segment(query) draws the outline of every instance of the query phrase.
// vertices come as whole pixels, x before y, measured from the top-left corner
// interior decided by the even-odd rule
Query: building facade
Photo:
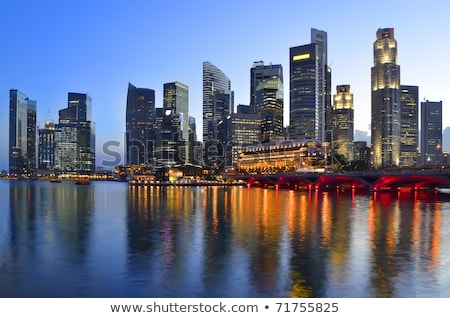
[[[55,123],[51,122],[44,122],[44,128],[38,129],[38,170],[44,170],[53,171],[55,168],[56,148],[56,133],[60,132]]]
[[[258,114],[237,112],[229,115],[223,120],[219,126],[223,134],[223,139],[225,140],[224,155],[224,168],[232,167],[236,168],[238,161],[240,152],[245,151],[248,146],[260,143],[259,136],[261,129],[261,118]],[[241,107],[237,108],[241,110]]]
[[[318,82],[319,70],[318,61],[316,57],[318,49],[316,44],[310,44],[290,48],[290,108],[289,139],[293,140],[308,141],[316,140],[318,136],[319,126],[318,116],[319,100],[318,90],[319,80]]]
[[[280,64],[274,64],[264,65],[264,61],[258,61],[253,63],[250,73],[250,104],[251,112],[255,114],[259,114],[261,118],[261,132],[259,133],[261,142],[269,142],[275,140],[284,139],[284,122],[283,118],[284,106],[284,86],[283,69]]]
[[[180,160],[184,163],[190,162],[189,154],[189,106],[188,102],[189,94],[189,90],[188,86],[176,81],[177,82],[166,83],[164,84],[163,103],[163,108],[166,110],[170,109],[173,112],[176,123],[174,123],[179,129],[178,135],[179,139],[178,151]]]
[[[218,140],[218,126],[219,122],[228,116],[233,111],[234,99],[234,95],[231,89],[231,82],[227,76],[218,68],[209,62],[203,62],[203,73],[202,77],[203,97],[203,165],[207,168],[212,169],[216,169],[221,159],[217,159],[220,157],[221,140]]]
[[[18,90],[14,89],[10,89],[9,118],[9,172],[16,175],[23,176],[34,173],[36,169],[36,119],[37,105],[36,101],[30,99],[24,94]]]
[[[354,114],[353,95],[350,91],[350,85],[338,85],[336,88],[336,93],[333,98],[334,99],[332,116],[333,120],[332,151],[345,157],[345,159],[349,162],[353,160],[354,125]]]
[[[331,138],[332,124],[331,120],[332,106],[331,101],[332,97],[331,92],[331,69],[328,64],[327,37],[327,32],[312,28],[311,31],[311,43],[315,43],[317,47],[317,60],[318,74],[317,87],[318,103],[317,112],[318,130],[316,139],[321,142],[330,142]]]
[[[374,169],[399,166],[400,162],[401,105],[400,98],[400,67],[397,63],[397,43],[394,37],[394,28],[377,29],[376,40],[373,45],[374,55],[374,64],[371,70],[371,139],[373,156]]]
[[[426,100],[425,102],[421,102],[421,115],[420,148],[420,164],[426,166],[437,166],[442,164],[443,157],[442,154],[442,101],[436,102]]]
[[[154,128],[155,116],[155,92],[153,89],[143,88],[138,88],[130,83],[129,82],[127,95],[126,114],[125,155],[127,165],[149,165],[153,159]]]
[[[59,111],[59,119],[58,123],[55,127],[55,170],[64,173],[77,173],[90,174],[95,172],[95,123],[92,119],[91,115],[92,99],[88,94],[68,92],[68,107]]]
[[[203,76],[202,80],[203,96],[203,140],[204,142],[214,137],[210,129],[213,122],[215,123],[223,118],[216,118],[222,114],[216,110],[217,102],[218,98],[214,96],[221,94],[227,94],[231,96],[231,80],[218,68],[209,62],[203,62]],[[230,104],[225,107],[227,114],[231,113],[232,110],[231,99],[230,97]]]
[[[418,153],[419,121],[418,101],[419,95],[419,90],[418,86],[413,86],[401,85],[401,94],[400,98],[401,102],[401,128],[400,143],[401,141],[400,150],[400,167],[415,167],[418,163]]]

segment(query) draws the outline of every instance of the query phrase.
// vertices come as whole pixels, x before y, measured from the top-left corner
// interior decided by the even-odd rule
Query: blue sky
[[[57,122],[59,109],[66,107],[68,92],[88,93],[92,98],[92,111],[97,130],[97,158],[110,158],[102,154],[102,144],[112,139],[122,143],[125,126],[125,106],[128,81],[139,87],[150,88],[156,90],[156,105],[161,108],[163,83],[179,81],[189,86],[189,113],[197,119],[197,134],[201,139],[202,101],[202,61],[209,61],[221,69],[231,79],[236,105],[249,103],[249,70],[254,60],[283,65],[285,86],[285,124],[288,124],[289,96],[289,47],[310,43],[310,28],[316,28],[328,32],[328,61],[332,68],[332,85],[334,94],[336,85],[349,84],[354,95],[355,117],[355,129],[369,131],[370,117],[370,69],[373,63],[373,45],[377,28],[393,27],[398,45],[398,61],[401,68],[401,84],[419,86],[419,100],[443,101],[443,128],[450,126],[449,107],[450,42],[447,34],[450,30],[450,2],[445,0],[437,1],[308,1],[297,0],[273,1],[262,0],[218,1],[160,1],[138,0],[121,1],[51,0],[32,1],[17,0],[4,2],[0,14],[0,37],[2,51],[0,59],[0,170],[8,169],[8,139],[9,89],[18,89],[37,102],[39,125],[50,118]]]

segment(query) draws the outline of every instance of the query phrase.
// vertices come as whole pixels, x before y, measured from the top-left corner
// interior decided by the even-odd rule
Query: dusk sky
[[[332,69],[332,93],[336,93],[336,85],[349,84],[354,95],[355,129],[369,131],[370,117],[370,70],[373,65],[373,46],[378,28],[393,27],[398,45],[398,63],[401,68],[401,84],[419,86],[419,100],[443,101],[443,128],[450,126],[450,82],[450,44],[448,33],[450,29],[450,4],[449,0],[431,1],[303,1],[299,0],[271,1],[264,0],[246,1],[160,1],[138,0],[121,1],[51,0],[32,1],[17,0],[4,2],[0,14],[0,37],[2,44],[0,90],[1,119],[0,128],[0,170],[8,170],[9,89],[18,89],[32,99],[37,101],[38,123],[42,128],[45,120],[58,121],[58,110],[67,107],[67,92],[88,93],[92,98],[92,115],[96,124],[97,166],[102,158],[102,144],[110,139],[123,143],[127,87],[129,82],[138,87],[150,88],[156,90],[156,106],[162,107],[163,83],[179,81],[189,86],[189,115],[196,118],[198,138],[202,137],[202,62],[208,61],[218,67],[230,78],[232,88],[235,92],[235,104],[249,104],[249,73],[253,62],[261,60],[268,64],[282,64],[284,73],[284,93],[285,125],[289,124],[289,48],[310,43],[310,29],[314,28],[328,32],[328,61]]]

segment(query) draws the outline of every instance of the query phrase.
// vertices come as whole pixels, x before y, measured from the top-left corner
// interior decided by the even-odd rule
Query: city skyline
[[[395,28],[395,38],[398,44],[398,64],[402,67],[401,82],[419,87],[419,100],[443,101],[443,129],[450,126],[446,110],[449,100],[445,79],[438,78],[447,74],[446,53],[450,51],[449,44],[441,40],[444,31],[449,28],[445,15],[447,2],[434,0],[434,5],[403,6],[399,3],[388,5],[397,15],[373,15],[369,6],[349,2],[335,4],[317,1],[314,6],[327,5],[321,20],[303,15],[308,6],[292,1],[285,2],[278,7],[270,7],[271,13],[281,16],[278,29],[269,31],[261,24],[258,30],[247,27],[262,19],[258,13],[268,12],[268,2],[259,1],[257,6],[247,3],[227,2],[227,6],[220,7],[224,15],[234,17],[229,23],[213,30],[206,28],[214,19],[217,8],[206,8],[201,1],[194,4],[157,4],[150,6],[138,1],[124,5],[112,4],[105,13],[101,4],[75,7],[84,9],[85,25],[77,24],[71,1],[51,6],[49,2],[36,4],[19,1],[6,4],[0,34],[5,41],[18,44],[6,51],[1,61],[3,73],[0,89],[0,97],[4,104],[0,137],[3,153],[7,155],[8,133],[8,95],[10,89],[18,89],[37,103],[37,122],[42,129],[45,120],[57,121],[57,110],[64,106],[67,92],[75,91],[92,96],[92,119],[97,122],[97,150],[102,160],[101,145],[108,140],[117,140],[124,143],[126,94],[128,83],[155,90],[155,107],[163,106],[163,83],[178,81],[189,86],[189,114],[197,120],[197,135],[201,137],[202,115],[201,64],[208,60],[220,69],[230,78],[231,88],[235,93],[235,104],[249,104],[249,83],[248,72],[253,62],[261,60],[267,63],[280,64],[288,71],[289,48],[310,43],[310,29],[314,28],[328,32],[328,62],[332,69],[332,92],[339,85],[351,85],[354,96],[355,129],[370,132],[370,69],[373,65],[372,47],[377,28]],[[176,30],[183,30],[173,43],[162,42],[165,35]],[[289,121],[289,96],[285,93],[284,108],[286,125]],[[428,49],[416,39],[425,39],[423,43],[440,43],[439,50]],[[8,170],[8,156],[0,156],[0,169]],[[437,69],[428,67],[428,60],[443,61]],[[14,11],[21,12],[21,24],[11,18]],[[285,74],[284,92],[289,92],[288,74]],[[144,37],[149,39],[149,46],[137,40]],[[416,21],[428,21],[425,25]],[[121,46],[129,47],[127,52]]]

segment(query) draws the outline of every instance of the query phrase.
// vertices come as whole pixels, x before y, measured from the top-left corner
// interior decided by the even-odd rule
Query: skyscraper
[[[92,119],[91,114],[91,109],[92,99],[88,94],[68,92],[68,107],[59,111],[59,121],[55,128],[55,169],[62,172],[87,173],[91,173],[95,172],[95,123]]]
[[[411,86],[401,85],[401,135],[400,140],[401,144],[400,149],[400,167],[414,167],[418,162],[418,119],[419,115],[418,106],[418,86]]]
[[[311,30],[311,43],[309,44],[290,48],[290,118],[289,135],[290,139],[306,140],[315,140],[320,142],[331,141],[331,132],[332,128],[331,119],[331,69],[327,64],[327,33],[313,28]]]
[[[318,135],[319,126],[318,119],[318,104],[319,100],[318,91],[318,75],[319,73],[317,55],[317,44],[309,44],[290,48],[290,113],[289,138],[294,140],[307,141],[316,140]]]
[[[145,165],[150,164],[153,157],[153,145],[154,137],[153,133],[155,113],[155,90],[144,88],[138,88],[129,83],[128,87],[126,111],[126,163],[129,165]]]
[[[209,62],[203,62],[203,143],[205,148],[204,151],[204,164],[209,167],[215,167],[214,163],[218,154],[218,147],[220,148],[217,131],[218,123],[232,112],[234,101],[234,95],[231,89],[231,82],[227,76],[218,68]]]
[[[337,92],[334,96],[334,100],[332,116],[333,120],[333,140],[332,147],[335,152],[345,157],[347,161],[353,161],[354,121],[354,114],[353,95],[350,91],[350,85],[338,85],[336,88]]]
[[[166,110],[172,110],[175,118],[177,122],[176,125],[180,130],[178,134],[179,138],[177,145],[179,154],[179,158],[183,163],[187,163],[190,161],[189,156],[189,122],[188,99],[188,86],[176,81],[177,82],[166,83],[164,84],[163,107]]]
[[[374,53],[374,64],[371,70],[372,109],[371,124],[371,139],[373,154],[373,160],[374,168],[380,168],[398,166],[400,162],[401,103],[400,100],[400,67],[397,63],[397,43],[394,37],[394,28],[377,29],[376,40],[373,45]]]
[[[181,136],[182,140],[188,140],[189,128],[189,122],[188,99],[189,89],[187,85],[181,83],[176,81],[177,82],[166,83],[164,84],[163,107],[165,109],[172,109],[177,116],[180,122]]]
[[[420,160],[421,164],[430,166],[442,164],[442,101],[438,102],[434,102],[426,100],[425,102],[421,102],[421,109],[420,154],[421,152]]]
[[[15,89],[10,89],[10,95],[9,118],[9,173],[20,175],[30,174],[34,172],[36,168],[36,101],[30,99],[21,92]]]
[[[261,61],[254,63],[250,71],[250,86],[251,90],[250,95],[251,100],[250,102],[253,113],[259,114],[261,121],[260,141],[264,142],[268,142],[272,140],[281,139],[284,137],[283,115],[284,99],[283,76],[283,70],[281,64],[273,65],[266,65]]]
[[[55,170],[56,145],[56,132],[60,130],[55,123],[51,122],[45,122],[44,127],[38,130],[38,138],[39,142],[38,147],[38,169],[43,170]]]
[[[318,81],[317,85],[318,97],[318,106],[317,110],[318,126],[317,136],[316,139],[321,142],[331,141],[331,129],[332,131],[331,116],[332,109],[331,100],[331,69],[328,65],[327,38],[327,32],[311,28],[311,43],[315,43],[317,46],[317,53]]]

